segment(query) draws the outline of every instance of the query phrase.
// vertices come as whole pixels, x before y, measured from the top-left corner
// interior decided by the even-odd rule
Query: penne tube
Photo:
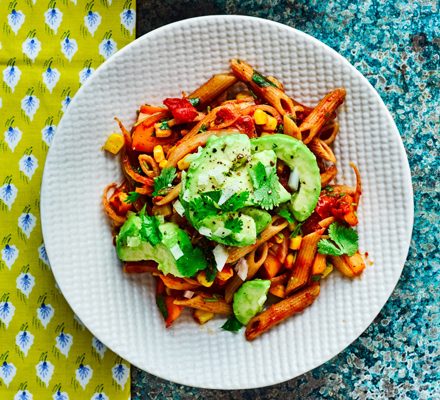
[[[320,290],[320,287],[318,283],[314,283],[291,296],[272,305],[264,311],[250,320],[246,327],[245,336],[248,341],[252,341],[263,333],[290,317],[301,312],[306,308],[312,304],[319,294]]]
[[[256,275],[260,268],[263,264],[268,254],[269,247],[267,242],[261,245],[260,248],[256,249],[250,253],[246,256],[246,261],[248,265],[248,271],[247,275],[246,280],[250,280]],[[227,303],[231,303],[233,298],[234,293],[238,290],[244,281],[236,274],[228,283],[225,289],[225,300]],[[261,249],[261,254],[257,260],[255,258],[257,252]]]
[[[314,153],[317,158],[322,159],[328,161],[332,163],[336,163],[336,158],[332,150],[326,143],[322,141],[318,138],[314,138],[309,144],[309,149]]]
[[[263,243],[267,241],[278,233],[282,231],[288,224],[288,222],[276,216],[277,217],[273,217],[271,225],[264,230],[260,235],[255,244],[247,246],[241,247],[231,247],[229,251],[229,256],[226,263],[234,263],[251,252],[257,248]],[[274,224],[279,221],[285,221],[277,225]]]
[[[283,133],[287,135],[295,138],[299,140],[302,140],[302,135],[292,116],[291,115],[286,113],[283,117]]]
[[[335,217],[333,217],[332,216],[324,219],[319,222],[319,226],[321,226],[323,228],[328,228],[334,221],[335,223]]]
[[[221,94],[223,93],[230,87],[237,82],[237,78],[231,74],[216,74],[189,95],[188,98],[194,99],[198,98],[199,100],[197,107],[203,107],[209,104]]]
[[[321,178],[321,187],[323,188],[327,186],[336,176],[337,174],[337,170],[336,165],[332,165],[325,170],[325,171],[320,174]]]
[[[289,294],[296,290],[300,289],[308,283],[310,278],[312,265],[316,254],[318,241],[320,240],[326,228],[322,228],[303,237],[300,248],[287,285],[286,294]]]
[[[325,125],[323,127],[320,131],[318,135],[319,139],[323,142],[330,146],[331,145],[333,144],[339,131],[339,123],[334,120],[329,122]]]
[[[263,98],[277,110],[282,115],[288,113],[294,115],[298,112],[303,111],[304,107],[297,102],[296,102],[288,96],[278,87],[273,83],[253,69],[253,67],[243,61],[236,59],[232,59],[230,62],[232,71],[237,78],[251,86],[252,90],[259,96]],[[261,84],[256,83],[255,75],[260,77]]]
[[[154,160],[154,158],[149,155],[145,154],[140,154],[138,157],[139,165],[141,169],[147,177],[153,177],[153,178],[159,175],[160,175],[160,171],[158,163]]]
[[[338,88],[327,94],[318,104],[302,123],[299,128],[302,134],[304,143],[307,144],[312,141],[327,121],[331,119],[336,110],[343,102],[345,98],[346,92],[344,88]]]
[[[208,296],[199,294],[195,296],[190,299],[178,299],[174,300],[174,304],[206,311],[216,314],[228,315],[232,313],[232,306],[220,298],[216,299],[208,297]],[[213,299],[213,301],[209,300]]]
[[[201,286],[200,285],[196,280],[191,279],[185,279],[179,278],[169,275],[159,275],[159,277],[167,288],[171,289],[184,291],[185,290],[193,290]]]

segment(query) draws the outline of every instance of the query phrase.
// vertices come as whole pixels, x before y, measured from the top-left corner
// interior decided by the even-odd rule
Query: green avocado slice
[[[262,310],[264,304],[267,298],[267,294],[271,284],[270,280],[255,279],[244,283],[243,284],[234,295],[233,302],[233,312],[238,321],[245,325],[250,321],[252,317]]]
[[[308,148],[305,144],[298,140],[289,136],[280,134],[274,134],[258,138],[251,139],[252,152],[260,152],[264,150],[272,150],[276,153],[277,157],[286,163],[292,169],[297,168],[300,179],[300,185],[299,190],[292,195],[290,202],[290,206],[293,216],[299,221],[303,221],[311,215],[317,204],[321,189],[321,184],[320,173],[315,156]]]

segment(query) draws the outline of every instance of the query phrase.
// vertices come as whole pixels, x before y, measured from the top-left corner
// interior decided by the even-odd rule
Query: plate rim
[[[230,385],[226,387],[220,382],[209,381],[204,384],[179,380],[165,374],[157,374],[153,371],[134,363],[113,350],[105,341],[101,341],[109,350],[122,357],[125,361],[141,370],[168,381],[183,385],[207,389],[226,390],[255,389],[278,384],[298,377],[321,366],[335,357],[357,340],[374,321],[383,309],[394,291],[399,281],[409,253],[414,224],[414,196],[411,173],[408,157],[398,128],[390,111],[377,91],[364,75],[343,56],[335,50],[323,42],[309,34],[287,25],[267,19],[257,17],[241,15],[227,15],[217,14],[184,19],[157,28],[137,38],[110,57],[98,67],[92,76],[79,89],[74,96],[71,105],[76,103],[85,89],[92,84],[94,78],[104,71],[113,61],[123,56],[140,42],[148,40],[150,36],[170,29],[172,30],[194,21],[206,21],[222,19],[247,20],[256,22],[262,26],[266,24],[279,29],[285,29],[291,34],[300,36],[322,47],[334,57],[350,68],[361,81],[368,86],[371,92],[375,97],[390,123],[392,134],[398,138],[399,150],[403,160],[401,173],[407,185],[408,196],[405,200],[408,205],[407,221],[409,230],[405,241],[406,249],[404,260],[398,272],[394,278],[395,282],[383,295],[383,299],[377,313],[352,335],[353,339],[348,343],[339,346],[337,350],[318,364],[294,376],[287,378],[274,379],[260,384],[241,386]],[[43,239],[49,261],[51,251],[44,240],[47,236],[46,211],[49,207],[50,201],[45,195],[49,171],[47,166],[51,156],[51,150],[59,135],[55,135],[46,157],[43,173],[40,192],[40,214]],[[57,276],[57,268],[51,268],[55,280],[64,298],[72,310],[80,320],[84,321],[76,307],[64,294],[63,286]],[[72,107],[69,107],[57,126],[57,132],[63,129],[66,120],[66,116],[70,114]],[[93,336],[101,340],[88,325],[83,323]]]

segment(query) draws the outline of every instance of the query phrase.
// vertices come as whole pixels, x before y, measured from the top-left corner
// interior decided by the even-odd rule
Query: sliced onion
[[[288,186],[291,190],[296,191],[298,190],[299,186],[299,173],[297,168],[296,167],[291,171],[288,182]]]
[[[178,244],[177,244],[170,248],[170,251],[175,259],[177,260],[183,256],[184,254],[182,250],[181,249]]]
[[[183,216],[185,212],[185,210],[183,206],[179,200],[176,200],[173,205],[174,208],[177,213],[181,216]]]
[[[228,258],[229,254],[225,247],[219,244],[213,250],[213,254],[215,259],[216,265],[217,270],[221,272]]]
[[[218,204],[220,206],[223,204],[231,197],[235,194],[235,192],[234,188],[230,187],[225,187],[222,191],[222,193],[219,199]]]
[[[183,295],[183,297],[188,298],[186,299],[190,299],[194,296],[194,292],[189,290],[186,290]]]
[[[213,234],[212,233],[211,229],[202,226],[199,230],[199,233],[204,236],[209,237]]]
[[[248,273],[248,264],[245,258],[241,258],[236,265],[235,269],[238,275],[242,281],[245,281],[247,277]]]
[[[233,232],[230,229],[222,227],[219,227],[213,234],[213,235],[218,237],[223,238],[230,235]]]

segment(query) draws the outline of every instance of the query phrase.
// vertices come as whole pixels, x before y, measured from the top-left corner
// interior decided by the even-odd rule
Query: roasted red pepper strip
[[[193,121],[199,115],[196,109],[187,99],[173,98],[168,98],[163,101],[165,105],[171,112],[173,116],[177,123],[188,123]]]

